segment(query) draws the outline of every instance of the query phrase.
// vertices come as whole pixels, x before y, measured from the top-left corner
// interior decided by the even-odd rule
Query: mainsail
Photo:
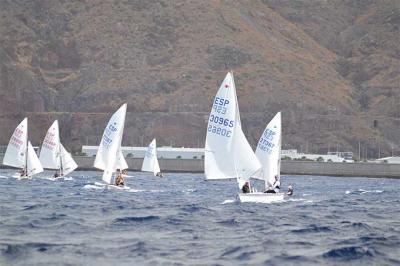
[[[60,170],[60,175],[67,175],[73,171],[77,168],[77,164],[73,159],[71,155],[63,146],[60,141],[58,120],[55,120],[47,132],[41,148],[41,150],[39,158],[44,168]]]
[[[239,187],[262,167],[251,148],[242,130],[241,126],[240,117],[233,74],[229,72],[226,76],[219,89],[216,96],[213,101],[212,109],[208,120],[206,141],[205,146],[205,175],[206,179],[218,179],[237,178]]]
[[[59,121],[55,120],[47,132],[42,145],[39,158],[44,168],[53,169],[60,169],[61,165],[60,154],[60,146],[59,129],[58,122]]]
[[[262,171],[260,172],[260,176],[265,182],[265,187],[266,189],[270,186],[275,182],[275,176],[279,176],[277,177],[280,178],[280,167],[281,145],[281,114],[282,113],[278,112],[273,119],[269,122],[264,131],[258,143],[257,148],[255,153],[262,165]]]
[[[113,115],[110,119],[105,129],[95,158],[94,167],[103,170],[103,179],[106,183],[111,184],[112,182],[112,174],[117,170],[117,166],[121,167],[123,163],[117,161],[121,159],[122,154],[120,150],[124,126],[127,106],[126,104],[123,104]]]
[[[160,172],[160,169],[157,157],[157,150],[156,143],[156,139],[153,139],[149,146],[148,147],[146,152],[145,155],[142,166],[141,171],[152,172],[153,172],[154,176],[156,176],[156,174]]]
[[[3,164],[6,165],[15,167],[20,168],[26,168],[26,159],[27,147],[28,139],[27,141],[28,131],[27,118],[24,118],[23,120],[17,127],[14,131],[11,137],[4,156],[3,160]]]

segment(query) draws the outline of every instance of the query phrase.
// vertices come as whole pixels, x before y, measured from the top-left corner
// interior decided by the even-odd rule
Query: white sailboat
[[[261,165],[250,146],[242,130],[238,105],[235,85],[232,73],[229,72],[222,83],[214,99],[212,109],[208,120],[206,141],[205,146],[205,177],[207,180],[220,179],[225,179],[236,178],[240,190],[247,181],[261,169]],[[242,200],[241,195],[244,195],[240,192],[238,197]]]
[[[41,162],[43,167],[49,169],[54,169],[58,171],[57,174],[60,178],[72,172],[77,168],[77,164],[73,159],[71,155],[63,146],[60,141],[58,120],[55,120],[47,132],[42,145],[40,154],[39,158]]]
[[[155,175],[153,176],[158,176],[161,174],[157,156],[157,152],[156,139],[155,140],[154,138],[148,147],[146,152],[145,155],[142,166],[141,171],[147,172],[151,172]]]
[[[272,187],[276,179],[280,181],[280,167],[281,145],[281,114],[279,111],[273,119],[269,122],[259,140],[255,154],[261,163],[262,165],[262,170],[255,175],[255,178],[263,180],[265,185],[265,191]],[[242,194],[241,196],[241,200],[249,202],[266,202],[266,203],[284,200],[284,193],[268,193],[254,192],[256,193]]]
[[[113,115],[110,119],[105,129],[95,158],[94,167],[104,171],[102,177],[103,181],[110,185],[115,185],[115,176],[112,176],[119,170],[123,170],[129,168],[124,157],[121,150],[121,145],[123,133],[126,114],[127,104],[123,104]]]
[[[17,177],[21,179],[30,178],[34,175],[44,171],[43,170],[42,166],[31,144],[28,140],[28,123],[27,118],[24,118],[14,131],[12,136],[7,147],[3,160],[4,165],[12,166],[17,168],[21,168],[21,174]]]

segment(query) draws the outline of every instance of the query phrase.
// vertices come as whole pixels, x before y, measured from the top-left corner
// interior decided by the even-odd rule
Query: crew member
[[[245,182],[245,183],[242,188],[242,192],[245,193],[250,193],[250,189],[249,182]]]

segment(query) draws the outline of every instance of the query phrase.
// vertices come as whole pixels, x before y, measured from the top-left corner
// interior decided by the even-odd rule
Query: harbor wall
[[[296,161],[291,161],[283,160],[281,164],[281,170],[282,174],[302,175],[342,176],[375,177],[381,177],[400,178],[400,164],[376,163],[348,163],[326,162]],[[204,159],[159,159],[160,168],[165,172],[191,172],[200,173],[204,172]],[[97,170],[93,167],[94,157],[73,156],[79,166],[78,170]],[[131,171],[140,171],[143,159],[133,158],[126,158],[126,159]],[[1,165],[1,168],[7,168],[7,166]],[[0,158],[2,162],[2,157],[0,154]]]

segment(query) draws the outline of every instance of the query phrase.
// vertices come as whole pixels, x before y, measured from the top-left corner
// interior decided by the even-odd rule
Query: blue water
[[[249,264],[284,265],[337,265],[345,263],[353,265],[400,265],[399,252],[400,248],[400,180],[388,179],[294,176],[282,176],[283,186],[294,184],[295,195],[285,202],[272,204],[240,204],[235,202],[236,184],[231,181],[205,182],[202,174],[181,174],[167,173],[165,179],[159,179],[143,173],[131,173],[134,177],[125,179],[131,190],[104,189],[93,184],[101,179],[98,172],[75,172],[72,180],[59,180],[55,181],[39,178],[22,182],[9,176],[14,172],[2,170],[0,174],[0,265],[188,265],[245,265]]]

